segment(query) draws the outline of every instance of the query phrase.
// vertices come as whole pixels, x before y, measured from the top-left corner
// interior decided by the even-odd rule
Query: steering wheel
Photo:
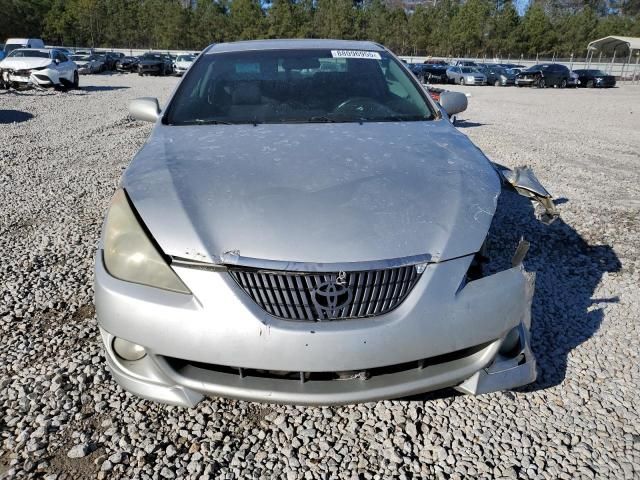
[[[390,109],[383,104],[373,99],[366,97],[352,97],[342,102],[334,109],[333,113],[337,113],[341,114],[350,113],[360,115],[371,113],[389,114]]]

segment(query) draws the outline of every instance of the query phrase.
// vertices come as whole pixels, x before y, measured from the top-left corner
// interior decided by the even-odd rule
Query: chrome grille
[[[239,286],[263,309],[270,314],[283,319],[307,321],[325,321],[368,317],[384,314],[399,306],[415,285],[420,276],[414,265],[378,270],[351,272],[309,273],[273,271],[269,270],[231,269],[230,274]]]

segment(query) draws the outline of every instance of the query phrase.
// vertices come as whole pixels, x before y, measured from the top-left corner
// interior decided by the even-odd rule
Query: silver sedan
[[[447,76],[450,82],[462,85],[487,85],[487,76],[475,67],[463,66],[452,66],[447,69]]]
[[[466,108],[466,96],[456,92],[443,93],[438,105],[391,52],[371,42],[315,40],[265,41],[213,44],[190,67],[163,112],[154,98],[135,99],[129,107],[134,118],[155,122],[152,134],[124,174],[106,218],[95,265],[96,308],[108,363],[115,380],[134,394],[168,403],[192,407],[207,394],[278,403],[339,404],[404,396],[451,386],[473,394],[517,387],[536,379],[535,361],[529,345],[530,307],[534,276],[523,269],[524,243],[516,251],[512,268],[491,274],[482,271],[483,249],[502,187],[513,188],[546,206],[549,219],[556,215],[549,195],[528,170],[511,171],[494,166],[447,117]]]

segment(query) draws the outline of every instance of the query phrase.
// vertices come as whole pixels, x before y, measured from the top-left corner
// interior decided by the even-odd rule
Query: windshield
[[[174,125],[182,125],[216,123],[292,123],[337,122],[414,121],[433,119],[434,115],[422,91],[398,62],[385,52],[377,52],[310,49],[306,50],[275,50],[235,52],[205,55],[191,67],[170,105],[165,122]]]
[[[193,61],[194,57],[190,55],[182,55],[178,56],[176,61],[182,61],[189,62]]]
[[[90,61],[91,59],[92,58],[88,55],[72,55],[71,58],[74,61]]]
[[[22,49],[18,50],[14,50],[7,56],[14,58],[18,57],[39,58],[49,58],[49,53],[37,50],[27,49]]]
[[[475,68],[469,67],[464,67],[461,69],[462,73],[479,73],[479,70]]]
[[[162,58],[161,55],[157,54],[152,54],[149,53],[142,55],[141,59],[146,59],[159,60]]]

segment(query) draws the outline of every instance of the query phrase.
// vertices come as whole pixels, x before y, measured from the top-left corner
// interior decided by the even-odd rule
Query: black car
[[[116,68],[117,63],[120,59],[124,57],[124,54],[119,52],[107,52],[106,55],[108,61],[109,69],[111,70],[115,70]]]
[[[425,73],[425,79],[430,83],[448,83],[447,71],[448,65],[444,64],[424,64],[423,69]]]
[[[115,69],[117,61],[121,57],[125,55],[117,52],[97,51],[95,53],[104,57],[104,61],[105,69],[110,71]]]
[[[408,67],[422,83],[448,83],[448,79],[446,74],[447,66],[446,65],[432,64],[409,64]]]
[[[137,71],[139,59],[136,57],[128,56],[124,56],[117,61],[115,66],[117,71],[122,72],[128,72]]]
[[[487,85],[501,86],[514,85],[516,75],[509,70],[500,66],[488,65],[483,66],[479,69],[484,73],[487,78]]]
[[[506,69],[524,69],[524,66],[522,65],[510,63],[498,63],[500,64],[496,64],[496,66],[502,67]]]
[[[518,74],[515,81],[516,85],[520,87],[525,86],[536,86],[542,88],[553,86],[557,86],[561,88],[565,88],[569,82],[571,77],[569,69],[563,65],[557,64],[538,64],[527,69]]]
[[[138,73],[140,76],[145,75],[168,75],[172,73],[172,60],[168,55],[152,52],[148,52],[139,57],[138,68]]]
[[[600,70],[594,69],[578,69],[573,72],[578,75],[578,86],[590,88],[599,87],[603,88],[608,87],[615,87],[616,83],[616,77],[608,74]]]

